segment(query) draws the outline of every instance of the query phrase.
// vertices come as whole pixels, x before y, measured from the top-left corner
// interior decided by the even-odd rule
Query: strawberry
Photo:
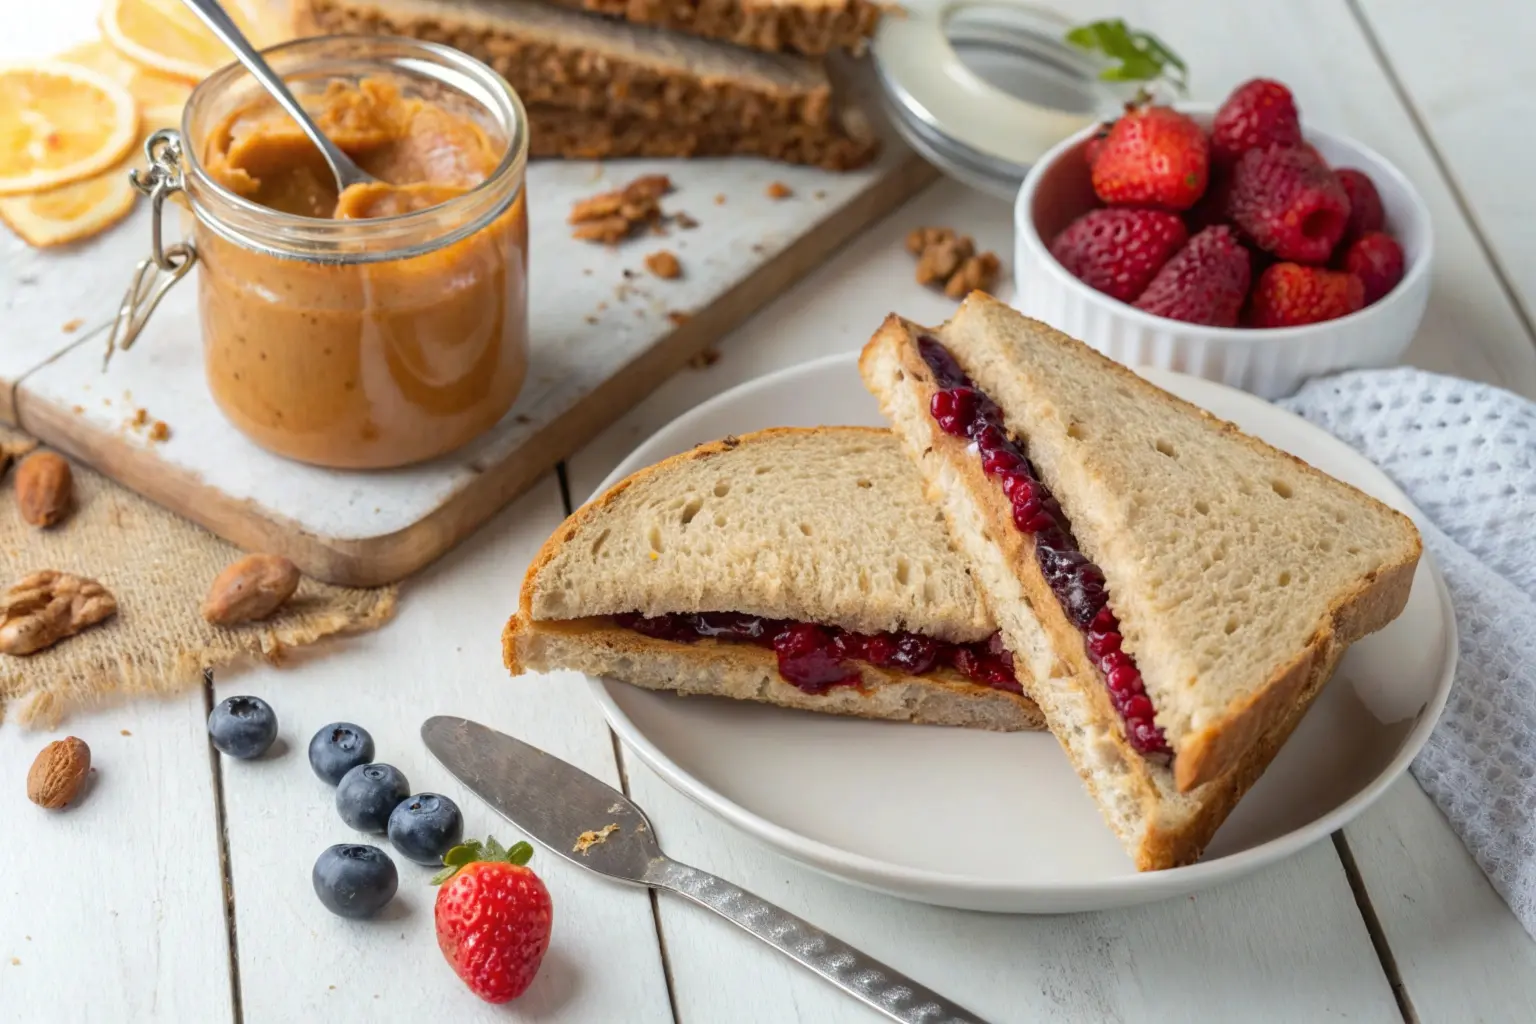
[[[1168,107],[1128,105],[1126,112],[1113,123],[1090,169],[1093,187],[1099,198],[1109,205],[1149,205],[1177,211],[1190,208],[1206,190],[1209,167],[1208,144],[1203,130],[1191,118]]]
[[[1147,285],[1162,266],[1185,242],[1187,233],[1178,215],[1164,211],[1118,207],[1093,210],[1079,217],[1058,235],[1051,245],[1051,253],[1068,271],[1093,288],[1125,302],[1131,302]]]
[[[1235,165],[1227,207],[1231,219],[1261,248],[1285,260],[1316,263],[1325,262],[1343,234],[1349,218],[1349,199],[1335,175],[1315,153],[1304,148],[1276,146],[1265,150],[1253,149],[1244,153]]]
[[[1236,325],[1250,282],[1250,255],[1232,229],[1226,226],[1211,226],[1199,232],[1163,266],[1133,305],[1152,314],[1192,323],[1229,327]]]
[[[435,903],[435,926],[440,949],[456,973],[477,996],[490,1003],[504,1003],[522,994],[533,980],[550,943],[553,909],[548,891],[539,877],[525,866],[534,851],[523,841],[506,850],[492,837],[483,844],[472,840],[451,850],[442,858],[447,868],[432,880],[440,886]]]
[[[1298,113],[1291,91],[1281,83],[1266,79],[1253,79],[1236,88],[1218,110],[1213,121],[1210,141],[1212,160],[1219,163],[1231,163],[1250,149],[1271,147],[1275,145],[1298,146],[1303,142]]]
[[[1085,162],[1091,170],[1097,159],[1112,126],[1112,122],[1106,122],[1100,124],[1092,135],[1083,143],[1083,151]]]
[[[1319,322],[1345,316],[1364,306],[1364,284],[1355,274],[1286,262],[1273,264],[1261,274],[1251,297],[1249,320],[1255,327],[1285,327]]]
[[[1334,171],[1350,202],[1350,214],[1344,237],[1345,243],[1360,238],[1370,232],[1382,230],[1385,220],[1384,208],[1379,193],[1371,179],[1364,172],[1351,168],[1345,168]]]
[[[1387,294],[1402,280],[1405,270],[1405,257],[1401,246],[1388,234],[1378,231],[1367,233],[1347,246],[1340,262],[1341,269],[1359,277],[1363,284],[1365,305],[1372,304]]]

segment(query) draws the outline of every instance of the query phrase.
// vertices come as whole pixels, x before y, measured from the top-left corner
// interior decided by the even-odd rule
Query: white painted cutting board
[[[3,308],[6,343],[0,347],[0,410],[32,434],[243,547],[285,553],[311,576],[360,586],[399,579],[436,557],[765,302],[820,264],[831,251],[933,178],[932,170],[894,143],[874,167],[847,175],[746,160],[535,163],[529,170],[531,363],[529,379],[512,412],[490,432],[457,453],[417,467],[387,472],[333,472],[289,462],[256,448],[222,419],[205,387],[196,315],[196,283],[188,278],[175,287],[134,347],[102,368],[103,334],[90,332],[113,313],[136,260],[148,250],[147,218],[142,209],[116,230],[74,251],[33,254],[8,241]],[[573,240],[565,219],[574,200],[616,187],[643,173],[668,173],[677,187],[662,208],[689,214],[699,226],[662,237],[645,234],[613,248]],[[644,256],[662,247],[677,253],[685,273],[676,281],[658,280],[644,270]],[[140,408],[170,426],[170,439],[157,443],[129,422]],[[776,201],[766,194],[776,180],[792,189],[792,197]],[[70,335],[61,326],[77,318],[86,324]],[[688,314],[679,327],[670,313]]]

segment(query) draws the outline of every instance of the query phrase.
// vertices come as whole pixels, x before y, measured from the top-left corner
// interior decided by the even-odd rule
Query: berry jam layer
[[[705,638],[754,644],[775,650],[780,677],[808,694],[821,695],[838,686],[858,686],[863,681],[854,660],[916,677],[939,667],[949,666],[975,683],[1022,696],[1023,690],[1014,673],[1011,654],[1002,647],[999,636],[972,644],[955,644],[908,632],[861,634],[814,623],[777,620],[733,612],[685,614],[677,613],[655,617],[627,614],[612,617],[618,625],[655,639],[689,643]]]
[[[1080,549],[1066,516],[1019,444],[1007,435],[1000,408],[966,375],[950,351],[940,341],[925,335],[918,339],[919,352],[934,375],[938,390],[931,400],[930,413],[944,433],[973,442],[985,474],[999,485],[1011,503],[1013,521],[1020,531],[1032,537],[1038,567],[1069,620],[1083,633],[1086,650],[1103,678],[1131,746],[1145,756],[1164,758],[1172,754],[1162,730],[1154,724],[1155,710],[1132,657],[1120,649],[1123,641],[1118,621],[1108,606],[1104,574]]]

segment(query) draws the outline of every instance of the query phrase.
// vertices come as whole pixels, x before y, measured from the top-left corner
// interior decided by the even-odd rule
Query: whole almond
[[[243,557],[230,565],[217,576],[202,604],[201,613],[205,620],[214,625],[232,625],[266,618],[278,610],[295,592],[300,582],[300,573],[291,561],[282,556],[266,554],[252,554]]]
[[[17,500],[23,519],[34,526],[49,527],[58,523],[68,514],[72,501],[72,473],[68,462],[54,452],[36,452],[22,460],[16,471]]]
[[[48,744],[39,754],[28,772],[27,781],[27,795],[32,802],[42,807],[53,810],[61,809],[76,797],[90,769],[90,749],[83,740],[72,736]]]

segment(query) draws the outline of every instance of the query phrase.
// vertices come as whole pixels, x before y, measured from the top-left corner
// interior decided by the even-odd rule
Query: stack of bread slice
[[[577,158],[755,156],[843,171],[864,165],[874,156],[878,144],[870,124],[834,85],[818,55],[832,49],[857,49],[874,26],[879,11],[863,1],[745,6],[735,2],[625,3],[614,0],[555,0],[550,4],[519,0],[297,0],[298,26],[308,34],[381,34],[406,36],[450,45],[488,63],[518,91],[530,115],[532,156]]]

